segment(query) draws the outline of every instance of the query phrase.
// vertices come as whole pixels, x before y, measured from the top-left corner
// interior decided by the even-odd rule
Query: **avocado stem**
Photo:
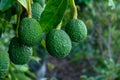
[[[56,29],[60,30],[62,25],[62,21],[57,25]]]
[[[22,8],[20,4],[18,2],[18,7],[19,11],[17,13],[17,24],[16,33],[16,37],[18,37],[18,29],[20,22],[20,16],[22,12]]]
[[[28,18],[32,18],[31,6],[32,1],[30,0],[28,0]]]
[[[73,19],[77,19],[78,14],[77,13],[77,8],[75,4],[74,0],[70,0],[70,2],[71,8],[73,12]]]

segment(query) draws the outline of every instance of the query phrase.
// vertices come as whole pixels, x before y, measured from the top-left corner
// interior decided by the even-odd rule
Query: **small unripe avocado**
[[[71,45],[71,41],[69,37],[66,33],[65,31],[61,30],[54,29],[50,31],[49,31],[46,36],[46,46],[47,50],[49,53],[51,55],[57,58],[63,58],[69,54],[71,50],[72,46]]]
[[[9,47],[9,52],[10,60],[15,64],[16,64],[20,65],[25,64],[29,61],[31,57],[33,52],[31,47],[29,47],[25,45],[19,43],[18,38],[14,37],[11,41]]]
[[[8,53],[1,49],[0,50],[0,80],[5,77],[5,76],[9,69],[9,66],[10,62]]]
[[[83,40],[87,37],[87,30],[86,26],[82,20],[77,19],[73,19],[71,20],[67,23],[67,24],[65,28],[66,33],[70,36],[71,40],[75,42],[79,42]]]
[[[40,42],[42,38],[42,29],[40,25],[35,19],[31,18],[26,18],[22,19],[22,20],[18,29],[18,35],[22,43],[26,44],[24,45],[32,46],[37,44],[40,43]]]
[[[32,18],[36,19],[38,22],[40,19],[41,14],[43,11],[43,9],[39,3],[33,3],[32,6]]]

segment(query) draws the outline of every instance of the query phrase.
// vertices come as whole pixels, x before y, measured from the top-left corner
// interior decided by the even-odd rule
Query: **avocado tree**
[[[31,79],[26,76],[25,77],[25,73],[32,77],[33,79],[37,79],[35,75],[29,71],[27,64],[31,59],[34,59],[39,61],[39,59],[36,54],[36,50],[35,47],[39,45],[41,45],[47,50],[49,54],[57,59],[58,58],[63,58],[67,56],[70,52],[72,48],[72,41],[77,42],[83,41],[87,36],[87,29],[85,23],[81,20],[76,17],[78,17],[77,10],[74,0],[47,0],[49,1],[41,0],[0,0],[0,33],[1,37],[0,56],[0,79],[5,80],[29,80]],[[65,30],[62,29],[64,15],[68,6],[71,10],[71,19],[70,19],[65,27]],[[5,43],[3,39],[2,41],[3,35],[6,31],[6,29],[13,32],[9,34],[6,42]],[[24,79],[21,79],[20,76],[22,77],[22,75]],[[22,69],[19,67],[23,67]]]
[[[47,56],[51,57],[55,61],[59,60],[63,60],[62,66],[61,61],[55,65],[58,65],[57,69],[60,68],[62,74],[66,76],[70,78],[64,80],[80,80],[78,79],[87,80],[120,80],[120,72],[119,74],[120,67],[119,60],[120,62],[119,53],[120,43],[119,39],[120,35],[119,28],[119,23],[120,15],[119,17],[120,10],[119,3],[120,1],[106,0],[0,0],[0,80],[38,80],[38,75],[30,69],[37,69],[41,66],[42,62],[42,58]],[[52,70],[55,67],[50,63],[48,63],[48,69]],[[67,74],[65,75],[62,73],[70,69],[69,75]],[[34,68],[38,63],[39,67]],[[69,65],[70,63],[74,63],[74,65]],[[65,71],[61,70],[62,69],[65,68]],[[40,58],[39,55],[43,55]],[[71,71],[74,70],[74,73]],[[57,74],[55,77],[59,75]],[[114,1],[116,4],[115,6]],[[54,76],[54,74],[51,75]],[[55,80],[54,79],[49,80]],[[72,78],[71,76],[72,73]]]

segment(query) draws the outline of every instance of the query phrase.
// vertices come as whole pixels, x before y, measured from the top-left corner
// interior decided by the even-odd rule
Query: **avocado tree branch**
[[[32,18],[31,7],[31,5],[32,1],[30,0],[28,0],[28,17],[31,18]]]

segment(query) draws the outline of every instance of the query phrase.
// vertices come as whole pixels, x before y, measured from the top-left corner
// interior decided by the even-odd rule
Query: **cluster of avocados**
[[[28,62],[32,56],[33,51],[32,47],[40,43],[42,39],[43,34],[42,29],[39,22],[41,14],[43,10],[43,7],[37,1],[38,0],[33,0],[35,1],[32,5],[31,7],[32,11],[32,18],[24,17],[20,22],[20,24],[18,28],[18,35],[11,39],[9,46],[8,55],[4,50],[0,49],[0,79],[3,78],[9,69],[10,60],[13,64],[22,65],[28,63]],[[48,31],[50,32],[47,32],[45,41],[46,43],[46,48],[49,54],[54,57],[59,58],[63,58],[67,56],[70,52],[72,48],[72,41],[75,42],[79,42],[84,40],[87,36],[87,30],[86,26],[82,20],[78,19],[72,19],[66,24],[65,29],[65,31],[60,29],[53,29]]]
[[[42,29],[38,21],[39,21],[40,17],[41,14],[43,10],[40,4],[36,2],[31,5],[32,18],[26,17],[22,18],[22,21],[21,19],[20,24],[18,28],[18,36],[15,36],[15,37],[11,39],[9,46],[9,50],[8,51],[10,59],[10,61],[14,63],[14,64],[21,65],[28,63],[28,62],[30,59],[32,55],[33,51],[32,47],[38,44],[39,44],[42,39]]]
[[[87,29],[85,23],[81,20],[77,18],[77,7],[76,9],[75,4],[74,2],[70,2],[72,3],[72,10],[74,7],[73,15],[73,19],[72,19],[67,23],[65,27],[65,31],[60,29],[61,28],[61,24],[60,26],[58,25],[56,29],[53,29],[48,32],[46,36],[46,48],[50,55],[51,55],[57,58],[63,58],[67,56],[70,52],[72,47],[72,41],[75,42],[79,43],[81,41],[85,40],[85,39],[87,36]]]
[[[15,64],[16,64],[20,65],[25,64],[29,61],[31,56],[32,56],[33,50],[32,51],[32,46],[36,45],[40,43],[42,39],[42,29],[39,22],[41,14],[43,10],[42,6],[37,2],[34,2],[31,7],[32,7],[32,18],[28,18],[26,17],[21,20],[20,25],[18,28],[18,37],[14,37],[11,41],[9,47],[9,52],[10,60]],[[45,41],[46,43],[46,48],[49,54],[54,57],[59,58],[63,58],[67,56],[70,52],[72,48],[72,41],[77,42],[79,42],[83,40],[87,37],[87,31],[86,26],[82,20],[78,19],[72,19],[66,24],[65,29],[65,31],[60,29],[53,29],[48,31],[50,32],[47,32]]]
[[[9,52],[8,50],[10,58],[10,59],[14,64],[23,65],[21,64],[25,64],[30,60],[30,56],[31,57],[33,52],[32,47],[33,46],[39,43],[42,37],[42,31],[41,27],[37,21],[35,19],[31,18],[23,18],[18,29],[18,37],[16,37],[12,38],[12,39],[9,46]]]
[[[30,59],[32,55],[33,51],[32,46],[39,44],[42,38],[42,29],[38,21],[39,21],[41,13],[42,13],[43,9],[39,3],[35,2],[36,3],[32,4],[32,16],[34,17],[30,18],[24,17],[20,22],[20,24],[18,30],[18,36],[15,36],[15,37],[11,39],[9,46],[8,53],[0,47],[0,80],[4,79],[9,69],[10,63],[10,61],[15,64],[18,65],[22,65],[28,63],[28,62]]]
[[[72,46],[71,42],[73,41],[74,42],[79,42],[84,40],[87,36],[87,30],[86,26],[82,20],[78,19],[72,19],[66,24],[65,28],[65,32],[64,30],[54,29],[51,30],[47,33],[46,38],[46,47],[50,55],[51,55],[57,58],[63,58],[65,57],[70,53]]]

